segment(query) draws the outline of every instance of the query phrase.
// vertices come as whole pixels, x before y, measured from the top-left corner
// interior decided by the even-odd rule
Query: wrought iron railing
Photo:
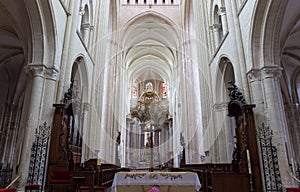
[[[265,182],[265,186],[266,192],[282,192],[283,188],[280,173],[278,161],[277,149],[272,143],[272,138],[273,134],[271,129],[263,123],[262,126],[257,129],[257,133],[259,138],[262,156],[263,167]]]
[[[35,137],[35,139],[32,145],[31,152],[31,156],[28,176],[27,183],[36,184],[43,186],[44,182],[46,165],[48,146],[49,140],[51,132],[50,127],[50,125],[49,127],[45,121],[44,123],[39,126],[36,130]]]

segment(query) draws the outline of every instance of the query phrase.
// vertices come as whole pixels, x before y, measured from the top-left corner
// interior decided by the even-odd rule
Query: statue
[[[150,135],[149,137],[148,135],[147,140],[145,147],[147,148],[151,148],[153,145],[152,144],[152,140]]]
[[[153,84],[150,82],[149,81],[146,85],[146,92],[148,93],[153,92]]]

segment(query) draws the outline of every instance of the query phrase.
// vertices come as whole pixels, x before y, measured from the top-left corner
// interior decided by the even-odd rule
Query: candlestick
[[[248,173],[251,174],[252,174],[251,165],[250,154],[248,148],[246,151],[247,158],[248,168]]]

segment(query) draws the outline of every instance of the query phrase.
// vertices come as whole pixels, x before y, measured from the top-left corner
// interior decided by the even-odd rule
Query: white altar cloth
[[[147,192],[153,186],[157,186],[161,192],[166,192],[181,191],[179,192],[200,191],[201,185],[199,179],[196,173],[190,172],[120,172],[115,174],[114,180],[112,186],[112,192],[118,192],[127,191],[125,192],[133,191],[138,192],[136,191]]]

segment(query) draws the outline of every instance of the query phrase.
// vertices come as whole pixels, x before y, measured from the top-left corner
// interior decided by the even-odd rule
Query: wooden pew
[[[73,177],[86,177],[83,181],[82,185],[87,186],[88,186],[92,189],[96,186],[102,186],[109,187],[112,185],[115,173],[119,172],[120,171],[129,171],[128,169],[122,168],[116,165],[110,164],[101,164],[101,166],[97,166],[97,159],[91,159],[87,161],[86,161],[84,165],[84,167],[78,167],[77,165],[77,169],[73,172]]]

